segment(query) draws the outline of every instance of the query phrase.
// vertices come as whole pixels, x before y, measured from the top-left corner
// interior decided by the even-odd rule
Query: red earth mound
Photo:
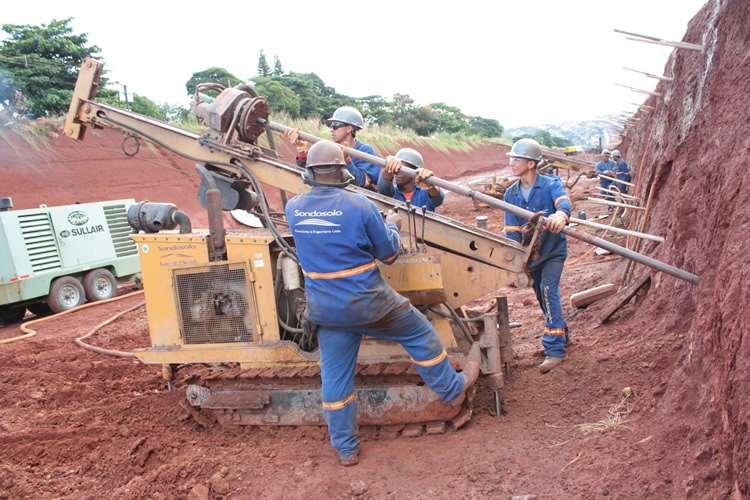
[[[56,205],[124,198],[174,203],[191,217],[194,227],[206,227],[207,218],[196,197],[200,181],[193,162],[184,159],[161,147],[147,143],[142,144],[139,153],[133,157],[126,156],[122,149],[124,135],[115,129],[88,130],[85,140],[79,142],[57,134],[48,141],[28,141],[10,129],[2,129],[0,137],[0,177],[3,181],[0,196],[12,196],[16,209],[32,208],[41,204]],[[490,143],[485,143],[467,151],[440,151],[424,145],[404,145],[418,148],[425,157],[426,165],[439,176],[450,179],[497,168],[505,162],[506,146]],[[289,162],[295,157],[292,148],[283,141],[278,141],[281,158]],[[277,205],[279,200],[278,190],[269,188],[266,192],[272,205]],[[228,214],[225,219],[230,227],[237,226]],[[382,155],[396,152],[383,150]]]

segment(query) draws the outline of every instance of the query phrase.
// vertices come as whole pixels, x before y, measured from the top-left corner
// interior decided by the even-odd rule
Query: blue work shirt
[[[504,201],[535,213],[542,211],[545,217],[551,215],[557,211],[562,211],[569,217],[572,210],[572,204],[562,183],[558,177],[538,174],[536,180],[532,187],[527,200],[522,196],[519,179],[504,192]],[[549,259],[557,257],[565,258],[567,254],[567,244],[565,236],[561,233],[555,234],[544,230],[541,234],[540,251],[540,257],[535,261],[530,262],[529,266],[533,269]],[[506,211],[505,216],[506,236],[520,243],[522,239],[521,231],[517,229],[528,221]]]
[[[364,187],[370,184],[375,185],[378,181],[381,168],[379,165],[363,160],[352,157],[351,162],[347,164],[347,169],[355,178],[354,182],[357,186]],[[356,140],[353,148],[359,151],[373,155],[376,155],[376,151],[369,145]]]
[[[285,211],[295,243],[299,260],[305,276],[308,316],[313,323],[326,326],[357,326],[370,324],[382,319],[388,312],[408,301],[386,283],[377,267],[376,259],[390,264],[397,258],[400,247],[399,232],[395,225],[385,223],[377,207],[364,196],[341,188],[315,186],[309,192],[295,197],[288,202]]]
[[[617,179],[628,182],[631,180],[630,169],[627,163],[624,159],[620,159],[616,164],[615,170]]]
[[[429,196],[429,190],[416,186],[411,193],[411,197],[409,200],[412,206],[417,207],[426,207],[427,210],[433,211],[444,202],[444,193],[438,187],[438,195],[434,197]],[[393,181],[385,180],[382,173],[378,180],[378,192],[403,202],[407,201],[407,193],[400,191]]]
[[[616,173],[617,164],[611,159],[606,162],[601,161],[596,164],[595,169],[597,174],[603,174],[611,177],[613,173]],[[604,188],[608,188],[612,183],[612,181],[606,179],[600,178],[600,186]],[[611,171],[608,175],[607,171]]]

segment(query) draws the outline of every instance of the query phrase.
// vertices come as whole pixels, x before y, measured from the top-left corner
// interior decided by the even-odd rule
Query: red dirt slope
[[[2,128],[0,136],[0,177],[2,181],[0,196],[12,196],[16,209],[33,208],[40,204],[55,205],[123,198],[130,198],[173,203],[190,215],[195,227],[206,227],[207,219],[196,197],[199,180],[193,163],[155,145],[143,144],[135,157],[129,158],[122,152],[121,145],[124,136],[116,130],[88,130],[84,141],[78,142],[61,135],[53,137],[49,142],[38,142],[33,146],[12,130]],[[404,145],[418,148],[425,157],[426,165],[444,178],[456,178],[476,172],[497,168],[504,161],[505,146],[486,143],[466,152],[456,151],[444,152],[422,145]],[[283,141],[279,141],[281,157],[289,161],[293,159],[293,149]],[[278,191],[270,188],[267,193],[273,203],[278,202]],[[233,225],[231,217],[226,216],[227,223]]]
[[[666,377],[665,397],[658,407],[658,413],[674,423],[658,437],[683,457],[673,473],[683,482],[685,494],[706,497],[750,496],[750,324],[750,265],[748,261],[750,225],[750,178],[747,171],[750,143],[750,3],[746,0],[711,1],[692,20],[684,40],[705,45],[704,53],[684,50],[674,51],[665,68],[665,74],[674,74],[674,82],[659,84],[657,91],[663,94],[662,102],[652,98],[646,103],[657,108],[641,124],[626,131],[624,145],[630,160],[641,166],[638,194],[643,197],[650,187],[654,193],[647,231],[666,236],[666,244],[644,247],[652,256],[678,264],[702,276],[697,287],[657,275],[652,288],[662,292],[650,294],[638,314],[653,319],[649,329],[636,337],[643,340],[657,338],[667,331],[680,332],[679,358]]]

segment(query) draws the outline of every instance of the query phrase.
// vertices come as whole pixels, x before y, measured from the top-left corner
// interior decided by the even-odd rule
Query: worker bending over
[[[542,151],[540,145],[532,139],[522,139],[514,143],[508,155],[512,173],[520,178],[504,192],[504,201],[535,213],[542,212],[545,218],[544,226],[539,236],[538,250],[532,252],[528,264],[529,271],[533,280],[533,287],[545,319],[545,332],[542,339],[545,355],[545,359],[540,366],[540,372],[546,373],[561,363],[565,357],[569,338],[567,325],[563,316],[559,285],[564,263],[567,256],[567,245],[565,236],[561,232],[568,222],[572,209],[572,204],[559,177],[538,174],[535,167],[542,158]],[[505,216],[505,232],[509,238],[522,242],[522,226],[526,221],[506,211]]]
[[[473,344],[462,373],[456,372],[449,362],[447,354],[430,322],[402,296],[390,287],[382,277],[376,261],[391,264],[397,259],[400,247],[399,235],[400,217],[391,213],[385,221],[377,208],[366,196],[343,189],[352,180],[341,147],[329,141],[319,141],[310,148],[303,178],[313,189],[290,200],[285,209],[288,223],[293,235],[300,264],[304,272],[307,303],[304,323],[308,331],[317,329],[319,343],[322,386],[322,406],[332,446],[336,449],[341,465],[358,464],[359,450],[356,421],[357,402],[354,381],[358,351],[362,335],[399,342],[411,357],[419,374],[440,400],[456,405],[463,401],[465,392],[478,378],[480,357],[478,343]]]
[[[401,162],[390,162],[381,170],[378,182],[378,191],[382,194],[389,196],[401,201],[409,201],[412,206],[425,208],[433,211],[444,202],[444,194],[441,189],[436,186],[428,184],[423,181],[433,175],[432,171],[423,167],[424,162],[421,154],[416,150],[409,148],[401,148],[395,156]],[[416,170],[416,177],[409,176],[401,169],[402,165]],[[395,187],[393,181],[395,176]]]

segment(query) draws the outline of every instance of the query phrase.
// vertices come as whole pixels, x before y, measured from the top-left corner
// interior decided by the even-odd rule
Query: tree
[[[391,108],[394,124],[401,128],[410,128],[408,123],[411,115],[416,108],[413,100],[409,95],[396,93],[393,96],[391,103]]]
[[[144,96],[134,94],[131,106],[132,111],[139,114],[152,117],[161,120],[167,120],[164,111],[152,100]]]
[[[503,127],[497,120],[485,118],[478,116],[469,117],[470,132],[483,137],[500,137],[503,132]]]
[[[283,70],[282,65],[280,59],[277,54],[274,57],[274,66],[273,75],[275,76],[279,76],[283,75]]]
[[[552,134],[546,130],[538,129],[534,129],[512,138],[513,142],[514,142],[522,138],[531,138],[543,145],[549,147],[566,147],[574,144],[569,140]]]
[[[278,77],[274,77],[274,79],[293,91],[298,97],[300,105],[299,114],[303,118],[318,117],[323,113],[323,106],[320,93],[316,87],[315,82],[301,74],[291,73]]]
[[[79,67],[86,56],[99,54],[100,50],[97,46],[88,44],[88,34],[74,34],[70,25],[72,18],[53,20],[48,24],[34,25],[22,25],[4,24],[1,29],[9,35],[0,44],[0,105],[7,107],[15,101],[18,91],[22,94],[25,108],[30,116],[35,117],[61,114],[67,111],[75,84]]]
[[[440,120],[436,113],[429,106],[422,106],[413,110],[408,117],[405,123],[407,127],[413,129],[419,136],[428,136],[433,134],[439,130]]]
[[[205,83],[210,82],[219,83],[225,87],[234,86],[243,82],[240,79],[225,69],[220,67],[209,67],[211,68],[194,73],[186,83],[186,88],[188,95],[193,96],[196,88],[199,83]],[[211,91],[206,94],[214,96],[218,93]]]
[[[176,104],[163,103],[159,105],[159,108],[164,117],[165,120],[171,123],[185,120],[190,114],[190,110],[180,105]]]
[[[299,117],[300,113],[300,100],[293,90],[271,77],[257,77],[255,80],[256,86],[256,90],[259,94],[267,97],[269,108],[272,112],[277,112],[284,111],[292,117]]]
[[[258,63],[257,68],[259,76],[269,76],[271,73],[271,71],[266,58],[264,51],[260,50],[258,58]]]
[[[356,106],[362,113],[367,123],[372,124],[383,124],[391,122],[394,118],[390,109],[390,105],[386,99],[378,95],[373,95],[365,97],[356,100]]]
[[[429,106],[434,113],[438,121],[438,131],[453,134],[464,132],[468,129],[468,118],[463,114],[459,108],[442,103],[434,103]]]

